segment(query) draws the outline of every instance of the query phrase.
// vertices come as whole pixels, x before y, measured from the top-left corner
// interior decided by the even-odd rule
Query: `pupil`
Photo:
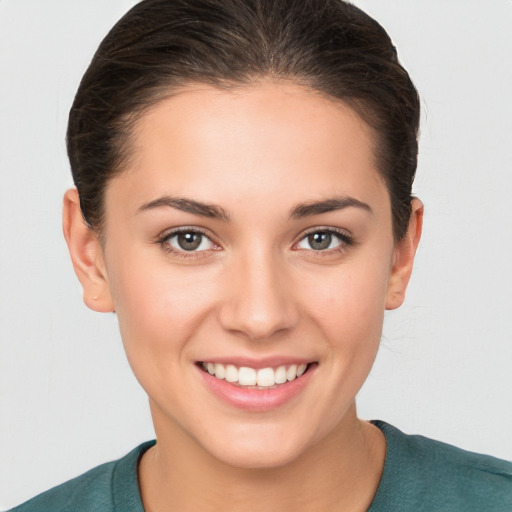
[[[177,240],[179,245],[183,250],[190,251],[194,250],[198,248],[201,242],[202,235],[197,233],[192,233],[180,233]]]
[[[318,232],[312,234],[308,236],[308,241],[311,247],[315,250],[322,250],[327,249],[330,245],[332,240],[332,236],[330,233],[322,232]]]

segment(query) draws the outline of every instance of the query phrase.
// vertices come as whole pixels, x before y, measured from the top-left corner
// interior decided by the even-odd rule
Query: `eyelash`
[[[182,233],[198,234],[208,239],[215,247],[219,247],[212,238],[212,237],[203,230],[197,227],[188,227],[184,227],[176,228],[169,232],[158,238],[157,242],[166,252],[183,259],[200,257],[205,255],[209,250],[195,251],[178,250],[172,247],[169,242],[172,238]],[[313,234],[321,233],[330,235],[335,237],[340,241],[339,245],[333,248],[324,250],[304,249],[296,249],[299,251],[306,251],[314,253],[317,256],[326,256],[331,255],[336,252],[341,253],[345,251],[350,247],[356,244],[354,239],[344,231],[329,227],[316,227],[300,235],[302,236],[293,244],[294,248],[309,236]],[[220,250],[216,248],[211,250]]]
[[[302,234],[301,235],[297,242],[294,243],[294,247],[311,235],[321,233],[330,235],[335,237],[340,241],[339,245],[333,248],[324,250],[304,249],[297,249],[314,253],[315,256],[325,257],[331,255],[334,253],[343,253],[350,247],[355,245],[355,240],[346,231],[330,227],[323,227],[319,226],[309,230]]]
[[[200,257],[204,256],[205,250],[201,251],[194,251],[178,250],[172,247],[169,242],[172,238],[180,234],[184,233],[197,234],[202,236],[209,240],[215,247],[219,246],[213,241],[212,237],[203,230],[197,227],[184,227],[176,228],[171,231],[166,233],[157,240],[157,242],[162,248],[166,252],[183,259]],[[211,249],[215,251],[220,249]]]

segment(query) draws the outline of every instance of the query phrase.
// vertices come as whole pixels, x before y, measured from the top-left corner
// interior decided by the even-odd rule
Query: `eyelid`
[[[156,237],[155,242],[161,246],[167,252],[178,255],[181,257],[199,257],[203,254],[211,250],[220,250],[220,246],[209,231],[197,226],[179,226],[174,228],[170,228],[163,231]],[[180,234],[181,233],[196,233],[201,235],[208,239],[214,246],[212,249],[197,251],[189,251],[177,249],[166,243],[170,239]]]
[[[185,232],[190,232],[199,233],[210,238],[212,237],[204,229],[197,226],[190,226],[179,226],[172,228],[168,228],[159,233],[155,238],[155,241],[162,241],[167,239],[175,235]]]
[[[337,237],[341,241],[340,245],[334,248],[321,251],[316,251],[313,249],[297,249],[306,251],[310,250],[319,254],[324,253],[329,253],[333,251],[338,251],[342,250],[348,246],[352,246],[356,243],[352,235],[348,231],[344,229],[326,226],[315,226],[304,231],[299,235],[293,245],[295,249],[298,244],[311,234],[318,233],[328,233]]]
[[[174,228],[170,228],[163,231],[156,237],[155,242],[160,245],[168,252],[176,254],[182,257],[198,257],[211,250],[217,251],[223,249],[212,234],[207,230],[198,226],[179,226]],[[314,226],[302,232],[296,239],[292,248],[301,251],[311,251],[320,254],[328,254],[334,252],[340,252],[347,248],[356,244],[356,242],[353,237],[347,230],[330,226]],[[166,243],[169,239],[179,234],[188,232],[197,233],[207,238],[215,247],[211,249],[198,251],[192,251],[180,250],[173,247]],[[340,240],[340,245],[334,248],[330,249],[316,251],[313,249],[300,249],[296,247],[300,242],[310,235],[319,232],[332,234]]]

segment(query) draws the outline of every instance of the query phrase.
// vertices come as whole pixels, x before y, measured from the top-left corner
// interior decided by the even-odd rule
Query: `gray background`
[[[423,112],[420,165],[414,191],[426,204],[425,230],[405,307],[387,314],[382,346],[377,363],[358,399],[361,417],[385,419],[409,433],[420,433],[472,450],[512,459],[512,64],[512,3],[508,0],[359,0],[355,2],[377,18],[390,33],[422,96]],[[64,190],[72,184],[65,153],[64,136],[67,112],[81,76],[96,47],[109,28],[135,2],[128,0],[0,0],[0,508],[8,507],[104,461],[117,458],[153,435],[146,399],[131,374],[120,343],[115,316],[92,313],[82,304],[80,287],[74,275],[61,234],[61,200]]]

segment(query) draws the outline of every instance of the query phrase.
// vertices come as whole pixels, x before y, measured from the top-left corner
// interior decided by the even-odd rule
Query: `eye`
[[[346,245],[352,245],[352,241],[350,237],[343,233],[332,230],[326,230],[318,230],[309,233],[300,240],[297,245],[297,248],[316,251],[328,251],[328,250],[341,248]]]
[[[203,233],[199,231],[188,229],[190,230],[182,230],[173,232],[166,235],[161,241],[162,245],[167,246],[167,250],[178,252],[198,252],[210,250],[215,248],[215,244]]]

